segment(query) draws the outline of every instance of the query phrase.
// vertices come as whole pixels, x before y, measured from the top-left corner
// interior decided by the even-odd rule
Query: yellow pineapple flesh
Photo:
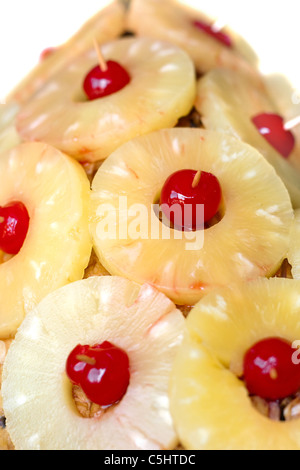
[[[82,86],[86,75],[98,62],[96,50],[92,49],[78,57],[62,70],[36,95],[34,100],[23,107],[17,118],[17,129],[23,139],[47,142],[81,161],[91,161],[102,160],[123,143],[138,135],[145,134],[153,130],[174,126],[180,117],[186,115],[192,108],[196,94],[196,84],[194,66],[187,54],[177,47],[167,43],[144,38],[133,38],[129,37],[107,43],[101,48],[104,59],[116,61],[126,69],[131,78],[130,82],[122,89],[115,93],[95,100],[88,101]]]
[[[259,412],[254,406],[242,379],[243,357],[247,350],[257,342],[267,337],[280,337],[292,342],[300,338],[299,314],[300,302],[299,292],[300,285],[298,280],[273,278],[256,280],[248,283],[235,284],[211,293],[200,301],[194,308],[187,319],[184,338],[175,360],[171,378],[170,397],[172,414],[177,431],[185,449],[214,450],[299,450],[300,444],[299,423],[297,419],[283,422],[271,420]]]
[[[50,294],[32,311],[27,315],[9,349],[4,367],[2,390],[7,429],[17,450],[162,450],[175,448],[178,442],[170,414],[168,393],[169,377],[174,357],[181,341],[185,319],[169,299],[148,285],[140,286],[123,278],[103,276],[90,278],[70,284]],[[72,397],[72,386],[65,372],[65,364],[68,356],[76,345],[97,345],[104,341],[109,341],[128,353],[130,368],[130,382],[126,393],[118,403],[104,410],[98,418],[83,418],[78,410]]]
[[[211,71],[198,81],[196,102],[195,106],[201,116],[202,121],[205,128],[226,133],[237,137],[256,148],[268,161],[274,168],[283,181],[287,188],[294,206],[300,207],[300,152],[296,147],[288,159],[283,158],[274,147],[270,145],[253,124],[251,119],[261,113],[278,113],[278,109],[270,97],[265,87],[254,85],[252,81],[243,75],[229,70],[216,69]]]
[[[19,106],[16,102],[12,102],[8,104],[0,104],[0,154],[19,144],[21,140],[15,126],[15,117],[19,110]]]
[[[79,32],[45,59],[14,89],[0,109],[0,172],[5,176],[0,187],[0,206],[9,200],[22,199],[30,213],[30,228],[22,251],[13,257],[0,251],[0,338],[12,338],[17,333],[5,363],[3,388],[4,404],[0,395],[0,421],[6,414],[8,430],[0,427],[0,450],[108,450],[175,449],[180,439],[184,449],[245,449],[300,450],[300,437],[297,421],[275,422],[258,413],[241,378],[243,354],[253,343],[267,336],[283,336],[292,341],[299,338],[299,280],[257,279],[274,275],[285,258],[290,262],[294,279],[300,277],[300,250],[298,243],[300,212],[293,214],[290,198],[295,207],[300,207],[300,150],[299,128],[295,129],[296,147],[287,163],[248,123],[250,116],[263,112],[278,112],[288,119],[300,113],[298,108],[289,106],[290,95],[277,97],[278,88],[263,89],[256,55],[246,42],[227,27],[225,31],[234,39],[234,49],[227,49],[191,24],[196,19],[212,22],[203,14],[168,0],[131,0],[128,17],[123,2],[114,2],[84,25]],[[192,238],[176,238],[176,231],[171,230],[170,239],[161,239],[162,223],[159,238],[133,239],[121,236],[131,225],[137,227],[136,214],[127,210],[137,203],[150,209],[144,221],[149,229],[153,220],[152,204],[157,202],[163,183],[172,172],[184,168],[212,171],[219,179],[222,187],[224,212],[217,223],[205,230],[201,249],[187,249]],[[73,389],[65,374],[65,358],[77,343],[98,343],[108,339],[127,350],[130,356],[132,375],[128,392],[120,403],[105,411],[83,401],[82,391]],[[82,89],[84,76],[97,62],[97,52],[91,49],[95,38],[100,45],[104,58],[119,61],[133,76],[132,87],[107,98],[88,103]],[[197,116],[209,131],[162,129],[179,125],[195,103],[195,71],[206,74],[199,82],[196,102]],[[85,172],[93,183],[91,225],[94,253],[88,228],[90,195],[88,181],[80,165],[66,154],[84,163]],[[107,215],[118,235],[110,237],[98,230]],[[1,355],[4,343],[5,354],[13,339],[0,341],[0,377],[4,361]],[[127,27],[138,37],[108,42],[124,33]],[[83,405],[90,409],[81,414],[77,408]],[[19,145],[22,140],[42,142]],[[126,198],[126,208],[120,206],[121,197]],[[254,148],[270,162],[277,174]],[[100,163],[107,159],[94,178]],[[187,318],[186,322],[172,300]],[[177,352],[171,378],[169,383],[174,357]]]
[[[95,251],[101,263],[110,274],[123,276],[140,283],[149,282],[167,295],[177,304],[192,305],[212,289],[242,279],[247,280],[274,275],[286,255],[288,248],[293,212],[288,192],[274,170],[255,149],[230,136],[200,129],[175,128],[162,130],[131,140],[108,157],[97,172],[92,184],[91,229]],[[166,180],[172,173],[182,169],[202,170],[213,173],[219,180],[222,189],[225,211],[220,221],[209,228],[188,234],[170,228],[166,237],[162,224],[155,215],[155,205]],[[139,235],[138,229],[134,233],[134,227],[140,224],[144,227]],[[152,232],[156,220],[158,225],[158,232]]]
[[[29,73],[12,91],[7,98],[6,102],[16,101],[23,104],[34,97],[35,93],[49,83],[54,76],[62,70],[80,54],[89,49],[95,40],[100,44],[118,37],[124,32],[125,26],[125,8],[122,2],[115,1],[96,14],[81,27],[68,41],[54,49],[54,51],[37,64]]]
[[[203,21],[210,25],[214,22],[205,15],[205,14],[178,2],[170,0],[131,0],[127,21],[127,29],[140,36],[147,36],[163,40],[169,41],[176,44],[187,52],[193,60],[199,73],[205,73],[210,70],[217,67],[226,67],[236,70],[240,70],[252,77],[254,81],[261,81],[257,67],[258,61],[256,54],[243,38],[238,35],[227,27],[222,30],[229,35],[233,42],[233,47],[228,47],[213,38],[203,31],[193,25],[193,21]]]
[[[15,116],[19,110],[20,106],[17,102],[14,102],[10,103],[4,103],[0,104],[0,132],[4,130],[13,121]]]
[[[27,209],[30,219],[28,232],[21,250],[14,256],[8,257],[0,250],[0,293],[1,297],[0,316],[0,338],[13,337],[24,317],[46,294],[65,284],[82,278],[89,261],[92,245],[88,227],[90,188],[88,179],[81,166],[72,158],[45,144],[37,143],[24,143],[1,155],[0,161],[0,172],[3,176],[0,191],[0,206],[15,201],[22,202]]]

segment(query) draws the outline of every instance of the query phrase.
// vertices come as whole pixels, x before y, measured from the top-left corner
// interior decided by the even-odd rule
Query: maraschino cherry
[[[66,364],[66,372],[72,383],[80,386],[87,397],[92,402],[101,406],[106,407],[116,403],[122,399],[128,387],[130,378],[129,363],[129,359],[126,352],[108,341],[93,346],[85,345],[77,345],[72,351],[68,357]]]
[[[0,208],[0,249],[5,253],[14,255],[18,253],[22,247],[27,234],[30,220],[27,209],[22,202],[12,202]]]
[[[220,42],[224,45],[230,48],[232,47],[232,40],[229,35],[228,35],[223,32],[219,28],[215,27],[215,23],[211,24],[205,22],[200,20],[194,20],[192,23],[195,27],[203,31],[216,40]]]
[[[186,231],[197,230],[203,228],[205,222],[207,222],[216,215],[219,209],[222,197],[222,191],[218,180],[213,174],[203,171],[197,171],[189,169],[184,169],[171,174],[166,181],[162,189],[160,199],[161,210],[175,228],[179,230]],[[204,215],[200,209],[204,208]]]
[[[284,119],[279,115],[271,113],[262,113],[252,118],[252,121],[260,133],[284,158],[288,158],[292,151],[295,145],[295,139],[291,131],[285,127]]]
[[[131,78],[129,74],[125,68],[117,62],[112,60],[105,62],[100,50],[96,45],[98,56],[98,60],[99,64],[92,69],[86,76],[83,85],[84,90],[89,100],[93,100],[110,95],[119,91],[125,87],[130,82]]]
[[[53,47],[50,47],[46,48],[41,52],[39,60],[42,62],[53,54],[57,48]]]
[[[259,396],[264,399],[274,401],[288,397],[297,392],[300,388],[300,365],[293,363],[292,356],[295,351],[289,342],[280,338],[267,338],[260,341],[253,345],[246,353],[244,359],[244,380],[250,394]]]

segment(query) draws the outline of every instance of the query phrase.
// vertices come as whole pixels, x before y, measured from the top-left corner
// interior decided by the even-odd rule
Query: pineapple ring
[[[110,277],[93,277],[65,286],[46,297],[24,320],[9,350],[4,366],[2,392],[7,428],[17,450],[106,450],[110,449],[125,450],[152,450],[173,448],[178,444],[169,410],[168,386],[172,362],[182,338],[185,319],[169,299],[150,286],[139,286],[125,279]],[[129,356],[131,375],[128,389],[121,401],[107,410],[100,419],[83,419],[75,408],[71,392],[71,384],[65,373],[65,363],[70,352],[78,344],[99,344],[107,339],[126,351]],[[26,374],[19,373],[26,368]],[[19,425],[26,422],[26,427]],[[45,363],[47,368],[45,377]]]
[[[33,69],[14,89],[7,97],[7,102],[16,101],[23,104],[32,98],[37,91],[47,85],[47,81],[53,78],[58,72],[64,68],[80,54],[91,47],[95,38],[99,44],[116,38],[125,31],[125,6],[120,2],[114,2],[95,15],[82,26],[77,33],[66,42],[57,48],[49,55],[36,65]]]
[[[123,143],[138,135],[147,133],[154,130],[175,125],[180,117],[188,113],[193,105],[196,94],[196,83],[193,63],[185,52],[170,44],[143,38],[124,38],[105,44],[102,48],[103,57],[117,61],[127,70],[131,77],[131,82],[120,91],[109,96],[89,101],[84,96],[82,85],[85,76],[97,63],[97,54],[95,50],[90,50],[73,61],[71,65],[55,76],[41,92],[36,95],[34,100],[24,107],[17,117],[17,128],[22,138],[30,140],[45,141],[80,160],[91,161],[102,160]]]
[[[140,36],[146,35],[150,37],[168,41],[179,46],[187,52],[194,62],[198,73],[205,73],[217,67],[226,67],[236,70],[241,70],[251,77],[256,81],[262,81],[257,68],[258,59],[256,54],[244,39],[226,27],[225,31],[233,40],[233,47],[229,48],[197,28],[192,23],[193,20],[201,20],[210,24],[211,20],[203,13],[173,1],[163,0],[132,0],[130,6],[127,21],[128,29]]]
[[[81,166],[72,158],[45,144],[35,143],[24,143],[1,155],[0,162],[0,174],[4,175],[0,188],[0,206],[13,201],[20,201],[26,206],[30,219],[29,229],[24,243],[18,254],[3,263],[5,254],[0,250],[0,338],[13,337],[24,317],[46,294],[65,284],[82,278],[90,257],[92,246],[88,226],[90,191],[89,181]]]
[[[167,295],[177,304],[193,305],[211,289],[242,279],[247,280],[274,274],[286,256],[293,217],[293,212],[288,192],[274,170],[255,149],[230,136],[200,129],[176,128],[162,130],[134,139],[121,147],[107,158],[96,174],[92,184],[91,230],[95,251],[101,263],[111,274],[124,276],[138,283],[149,282]],[[166,180],[173,172],[186,168],[211,172],[220,180],[226,212],[220,222],[204,231],[198,231],[199,236],[204,233],[204,246],[200,249],[193,247],[181,231],[171,230],[168,239],[162,232],[152,235],[154,203]],[[141,236],[129,235],[131,229],[140,217],[146,230]],[[143,213],[138,211],[140,207],[147,210]]]
[[[201,117],[204,127],[211,130],[224,132],[239,138],[259,150],[274,168],[285,184],[295,207],[300,207],[300,156],[299,145],[287,159],[283,158],[266,140],[259,132],[251,121],[251,118],[263,112],[267,112],[281,114],[270,98],[268,93],[263,86],[257,87],[253,82],[243,75],[229,70],[215,69],[200,79],[197,86],[197,96],[195,106]]]
[[[293,342],[300,339],[300,305],[299,301],[300,281],[289,279],[262,279],[238,285],[232,285],[209,294],[196,305],[187,318],[184,338],[176,358],[171,376],[170,401],[175,427],[183,444],[187,449],[224,450],[300,450],[299,419],[283,422],[269,419],[256,410],[252,404],[246,387],[240,379],[244,354],[256,342],[269,337],[281,337]],[[239,371],[238,377],[233,371]]]

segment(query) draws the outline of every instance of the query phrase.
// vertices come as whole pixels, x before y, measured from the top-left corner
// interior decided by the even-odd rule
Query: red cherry
[[[95,361],[92,356],[90,356],[92,348],[87,345],[77,345],[72,351],[69,355],[66,364],[66,372],[71,381],[76,385],[80,385],[81,381],[85,379],[85,372],[89,365],[95,364]]]
[[[53,54],[53,52],[57,49],[54,47],[49,47],[45,49],[41,52],[39,60],[40,60],[40,62],[44,61],[46,59],[51,55]]]
[[[213,25],[199,20],[193,20],[193,25],[199,29],[205,32],[212,37],[227,47],[231,48],[232,46],[232,42],[231,37],[221,31],[218,31],[214,30]]]
[[[87,75],[84,81],[83,88],[90,101],[96,99],[110,95],[124,88],[131,80],[130,76],[126,70],[118,63],[114,61],[108,61],[106,64],[108,70],[102,70],[99,65],[93,68]]]
[[[258,342],[247,351],[244,358],[244,380],[250,394],[255,395],[268,400],[278,400],[292,395],[298,391],[300,387],[300,365],[296,364],[292,361],[292,356],[295,351],[289,342],[279,338],[268,338]]]
[[[217,214],[220,206],[222,195],[221,187],[217,178],[213,174],[202,171],[201,174],[194,170],[186,169],[177,171],[169,176],[164,185],[161,192],[160,203],[162,211],[176,229],[186,231],[197,230],[203,228],[203,224],[208,221]],[[204,219],[203,217],[201,205],[204,205]],[[195,181],[196,175],[199,176],[199,180]]]
[[[128,356],[125,351],[107,341],[94,346],[84,345],[79,345],[75,347],[68,357],[66,364],[66,372],[70,380],[75,384],[81,386],[88,399],[101,406],[109,406],[121,400],[128,388],[130,377]]]
[[[16,255],[22,247],[28,231],[29,223],[29,216],[26,208],[22,202],[12,202],[2,207],[0,205],[0,248],[4,253]]]
[[[284,158],[288,158],[292,151],[294,147],[295,143],[295,139],[291,131],[284,128],[284,121],[282,117],[276,114],[268,113],[262,113],[252,118],[252,121],[261,134]]]

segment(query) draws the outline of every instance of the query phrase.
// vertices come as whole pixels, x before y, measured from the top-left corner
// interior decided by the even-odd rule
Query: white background
[[[109,3],[109,0],[83,0],[0,0],[0,101],[9,92],[37,61],[42,50],[50,46],[58,45],[70,37],[79,27],[86,20],[103,6]],[[259,55],[263,72],[278,72],[286,75],[292,83],[295,89],[300,90],[300,0],[182,0],[208,13],[214,17],[226,22],[249,41]]]

